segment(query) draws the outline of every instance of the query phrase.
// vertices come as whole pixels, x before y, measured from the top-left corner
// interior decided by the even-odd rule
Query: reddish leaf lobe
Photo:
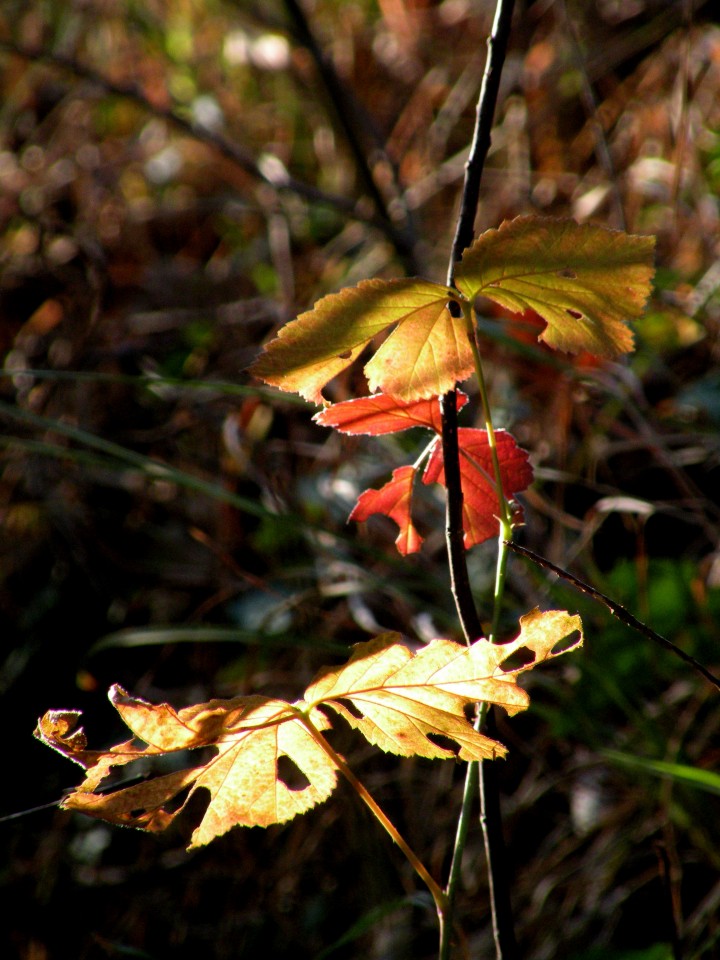
[[[486,431],[470,428],[460,428],[458,432],[461,478],[464,501],[463,510],[466,550],[499,534],[499,504],[495,489],[491,452]],[[495,430],[495,436],[505,497],[509,498],[526,489],[533,480],[533,472],[528,460],[528,454],[517,445],[512,435],[503,430]],[[434,448],[423,475],[423,483],[437,482],[444,485],[445,481],[442,446],[438,443]],[[515,522],[522,522],[522,512],[519,507],[514,513]]]
[[[390,481],[379,489],[368,489],[362,493],[348,519],[356,521],[366,521],[369,516],[380,513],[389,517],[400,527],[400,532],[395,542],[399,553],[404,556],[418,551],[423,541],[413,524],[411,517],[412,486],[416,469],[411,464],[394,470]]]
[[[441,433],[441,417],[439,399],[435,398],[406,402],[385,394],[380,393],[338,403],[328,407],[316,414],[313,419],[321,425],[334,428],[345,434],[354,435],[364,434],[371,435],[389,434],[420,426]],[[468,398],[463,392],[457,392],[457,409],[460,410],[468,402]]]

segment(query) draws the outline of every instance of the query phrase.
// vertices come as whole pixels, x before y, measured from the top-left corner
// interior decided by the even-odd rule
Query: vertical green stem
[[[472,307],[469,303],[463,307],[467,330],[472,350],[484,419],[492,461],[495,486],[499,507],[499,537],[494,594],[492,626],[489,639],[494,641],[497,637],[507,567],[508,551],[507,542],[512,539],[512,523],[511,510],[504,490],[490,404],[483,369],[472,320]]]
[[[512,519],[510,506],[504,491],[490,403],[472,318],[472,306],[464,303],[463,309],[467,333],[471,346],[493,469],[493,476],[498,503],[499,538],[493,601],[492,625],[489,639],[494,641],[497,637],[505,584],[509,546],[512,536]],[[449,938],[462,858],[469,826],[472,807],[479,780],[482,787],[482,820],[485,828],[490,815],[487,806],[488,802],[496,804],[497,790],[488,790],[488,779],[492,776],[487,763],[481,766],[476,762],[470,762],[467,767],[463,796],[446,893],[448,906],[446,936],[441,941],[439,960],[450,960],[451,945]],[[514,948],[510,934],[501,934],[502,923],[497,906],[493,911],[493,925],[498,957],[508,957]],[[474,728],[479,729],[493,716],[484,702],[480,707]],[[492,888],[503,865],[499,865],[489,872],[489,882]],[[486,854],[490,862],[492,853],[487,832],[484,828]],[[492,901],[496,903],[493,891]],[[504,941],[505,947],[499,946]]]
[[[492,842],[488,824],[501,824],[501,814],[496,767],[486,762],[479,767],[479,780],[481,799],[481,819],[487,860],[492,866],[488,876],[493,907],[492,918],[497,960],[510,960],[516,953],[512,912],[509,896],[496,896],[496,886],[506,892],[509,888],[504,852],[504,844],[501,832]],[[493,604],[492,626],[489,638],[493,643],[497,640],[503,601],[510,543],[512,538],[512,511],[504,491],[490,404],[479,350],[472,320],[472,306],[468,304],[464,313],[470,339],[492,461],[496,492],[499,506],[499,536]],[[492,737],[496,736],[495,710],[490,708],[482,710],[477,721],[485,723],[486,733]],[[468,776],[475,775],[468,770]]]
[[[447,899],[450,905],[454,903],[457,889],[460,878],[461,862],[469,828],[472,805],[477,793],[478,776],[477,776],[479,764],[475,761],[471,761],[467,768],[460,814],[457,827],[456,836],[446,892]],[[480,730],[484,723],[488,708],[488,703],[480,703],[478,713],[474,725],[475,730]],[[449,954],[441,955],[440,960],[445,960]]]

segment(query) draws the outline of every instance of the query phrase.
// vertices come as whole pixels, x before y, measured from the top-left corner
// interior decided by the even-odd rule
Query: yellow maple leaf
[[[654,237],[629,234],[599,226],[552,218],[518,217],[482,234],[465,253],[456,271],[456,284],[470,301],[481,294],[515,313],[532,309],[548,323],[540,338],[553,348],[572,353],[587,351],[596,356],[610,358],[633,349],[633,336],[625,321],[641,316],[648,296],[653,272]]]
[[[282,390],[298,392],[313,403],[323,405],[322,387],[354,362],[377,334],[393,329],[364,367],[370,389],[408,402],[443,394],[472,373],[474,365],[466,318],[452,314],[447,305],[453,300],[462,313],[480,294],[513,312],[536,311],[548,324],[540,337],[551,347],[572,353],[586,351],[601,357],[613,357],[633,349],[633,336],[626,322],[641,315],[652,285],[654,238],[561,219],[518,217],[482,234],[464,254],[455,274],[456,290],[424,279],[367,280],[319,300],[314,307],[283,327],[250,369],[258,377]]]
[[[443,638],[434,641],[414,652],[393,632],[356,645],[347,664],[322,669],[306,690],[304,699],[291,703],[257,695],[217,700],[177,710],[166,703],[155,705],[129,695],[117,685],[110,689],[110,699],[134,737],[106,751],[89,751],[77,711],[49,711],[40,720],[34,735],[86,769],[86,779],[61,805],[118,824],[159,832],[171,823],[198,789],[207,788],[211,799],[192,837],[192,847],[204,844],[237,825],[264,826],[289,820],[329,797],[344,763],[321,734],[331,726],[327,708],[342,716],[373,744],[397,755],[470,760],[492,759],[506,755],[506,747],[476,731],[466,714],[466,705],[481,701],[499,704],[511,714],[528,707],[529,697],[517,684],[517,674],[582,643],[580,618],[561,611],[534,612],[520,619],[520,636],[506,644],[493,644],[483,638],[468,647]],[[211,747],[214,755],[184,769],[173,769],[142,782],[103,793],[103,784],[116,767],[176,754]],[[506,660],[524,650],[522,666],[506,666]],[[280,768],[283,757],[297,775],[295,782]]]
[[[353,363],[373,337],[394,325],[393,331],[365,368],[371,389],[409,400],[442,394],[470,375],[473,368],[473,358],[463,321],[452,317],[447,308],[448,300],[458,300],[457,291],[419,278],[366,280],[354,287],[323,297],[314,307],[284,326],[249,370],[260,379],[283,390],[297,392],[308,400],[320,405],[325,402],[321,390],[332,379]]]

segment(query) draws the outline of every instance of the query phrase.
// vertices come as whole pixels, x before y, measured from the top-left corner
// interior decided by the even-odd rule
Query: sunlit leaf
[[[470,428],[459,428],[458,437],[463,505],[464,546],[468,549],[498,534],[500,509],[496,491],[491,452],[486,431]],[[518,446],[511,434],[503,430],[495,430],[495,436],[500,470],[505,498],[510,499],[527,488],[533,480],[533,472],[528,460],[528,453]],[[437,482],[445,485],[443,453],[442,445],[438,443],[434,447],[422,479],[424,483]],[[515,524],[522,522],[522,512],[518,505],[514,507],[513,520]]]
[[[62,806],[119,824],[158,832],[172,823],[198,789],[208,790],[209,802],[192,837],[192,846],[203,845],[236,825],[266,826],[291,819],[329,797],[336,783],[338,766],[322,732],[330,727],[328,708],[344,717],[372,743],[391,753],[432,758],[489,759],[505,755],[507,748],[474,730],[465,712],[468,704],[482,700],[502,705],[511,714],[528,707],[529,697],[517,684],[517,674],[582,643],[580,619],[560,611],[535,612],[521,619],[521,634],[512,642],[495,645],[482,638],[469,647],[441,638],[413,652],[391,633],[357,645],[345,666],[323,668],[306,690],[304,699],[293,704],[257,695],[212,701],[178,710],[166,703],[155,705],[129,695],[117,685],[110,689],[110,698],[133,737],[106,751],[89,751],[77,711],[49,711],[39,722],[34,735],[86,769],[86,780],[62,801]],[[116,767],[168,757],[174,757],[171,772],[106,791],[104,783]],[[185,752],[202,749],[195,765],[185,766]],[[523,649],[522,666],[505,666],[506,660]],[[296,776],[293,780],[280,764],[284,757]]]
[[[418,313],[409,321],[400,324],[365,366],[365,371],[371,391],[382,391],[406,401],[442,395],[470,376],[474,369],[474,360],[464,320],[453,317],[444,306],[439,311],[436,304]]]
[[[463,505],[464,543],[468,549],[498,534],[500,509],[496,488],[491,452],[486,431],[470,428],[458,428]],[[382,393],[329,406],[314,417],[318,422],[349,434],[385,434],[420,426],[441,434],[440,399],[406,402]],[[417,551],[423,542],[411,520],[412,490],[416,469],[412,465],[395,469],[390,481],[378,489],[368,489],[361,494],[348,520],[362,521],[377,513],[390,517],[401,529],[395,544],[402,556]],[[534,476],[527,454],[507,431],[497,430],[495,434],[504,494],[511,503],[514,525],[522,522],[522,509],[512,499],[529,486]],[[445,483],[442,444],[437,442],[433,445],[423,476],[423,483]],[[459,410],[467,403],[467,397],[458,391],[456,404]]]
[[[165,829],[180,810],[167,810],[169,801],[191,784],[193,792],[205,786],[212,798],[192,841],[194,846],[206,843],[234,825],[263,826],[290,819],[328,797],[336,785],[336,768],[302,723],[289,703],[260,696],[241,697],[225,701],[215,700],[177,711],[168,704],[155,705],[131,696],[116,685],[110,691],[110,699],[135,737],[103,753],[89,755],[84,747],[79,748],[85,734],[52,728],[44,716],[35,734],[45,742],[89,769],[84,783],[64,801],[64,805],[117,823],[155,831]],[[106,795],[94,792],[113,768],[164,754],[212,746],[217,754],[203,765],[165,775]],[[278,775],[277,763],[281,757],[288,757],[308,781],[302,789],[290,789]],[[317,730],[329,727],[329,720],[318,710],[311,714]]]
[[[341,668],[325,668],[306,691],[305,700],[310,705],[327,704],[338,712],[370,741],[387,751],[406,756],[445,757],[457,756],[461,759],[490,759],[507,754],[503,746],[473,730],[465,715],[464,705],[481,700],[502,705],[511,715],[529,706],[529,696],[516,684],[518,674],[581,644],[581,619],[561,611],[542,613],[535,611],[520,619],[521,631],[517,639],[504,644],[494,644],[482,638],[468,647],[443,639],[436,640],[414,652],[396,641],[397,635],[387,634],[356,646],[349,662]],[[524,649],[528,656],[522,667],[503,669],[503,661]],[[457,753],[433,741],[431,735],[441,735],[455,741]],[[554,650],[569,635],[575,635],[563,651]]]
[[[348,519],[359,522],[365,521],[373,514],[383,514],[390,517],[401,529],[395,542],[399,553],[404,556],[418,551],[422,545],[423,539],[416,530],[411,518],[412,487],[416,471],[415,467],[410,465],[401,467],[393,471],[392,479],[379,489],[368,489],[361,494]]]
[[[408,400],[440,394],[471,373],[473,362],[462,320],[452,319],[447,308],[448,300],[459,298],[457,292],[426,280],[409,278],[392,280],[369,280],[321,299],[315,306],[282,328],[251,368],[253,375],[281,389],[299,393],[311,402],[323,404],[322,388],[352,363],[375,336],[396,323],[397,327],[366,368],[371,390],[383,390]]]
[[[250,369],[257,377],[282,389],[297,392],[316,404],[323,404],[322,388],[357,359],[375,336],[396,326],[364,367],[371,392],[379,391],[409,401],[442,395],[473,373],[474,363],[464,317],[454,318],[446,305],[483,295],[515,313],[533,310],[548,323],[540,337],[551,346],[569,352],[586,351],[605,358],[631,350],[633,340],[627,321],[640,315],[650,292],[654,239],[567,220],[521,217],[485,232],[464,255],[456,271],[456,290],[421,279],[369,280],[321,299],[313,308],[285,326]]]
[[[343,433],[351,435],[379,435],[392,433],[420,426],[441,433],[441,415],[438,397],[410,402],[404,402],[385,394],[373,394],[373,395],[333,404],[316,414],[313,419],[321,425],[334,428]],[[468,401],[467,396],[458,390],[457,394],[456,407],[459,411]]]
[[[481,235],[465,253],[456,271],[456,285],[471,301],[481,294],[517,314],[532,308],[548,323],[540,338],[554,348],[573,353],[584,351],[603,357],[613,357],[633,349],[633,336],[625,322],[641,315],[650,291],[653,268],[654,237],[626,234],[590,224],[579,225],[571,220],[519,217]]]

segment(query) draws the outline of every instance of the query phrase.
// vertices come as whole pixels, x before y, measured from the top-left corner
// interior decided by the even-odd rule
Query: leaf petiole
[[[439,920],[442,927],[447,907],[447,899],[445,894],[424,865],[362,783],[355,775],[341,755],[336,752],[315,726],[310,718],[302,711],[298,711],[298,717],[316,742],[327,755],[404,854],[415,871],[425,884],[433,897]]]

